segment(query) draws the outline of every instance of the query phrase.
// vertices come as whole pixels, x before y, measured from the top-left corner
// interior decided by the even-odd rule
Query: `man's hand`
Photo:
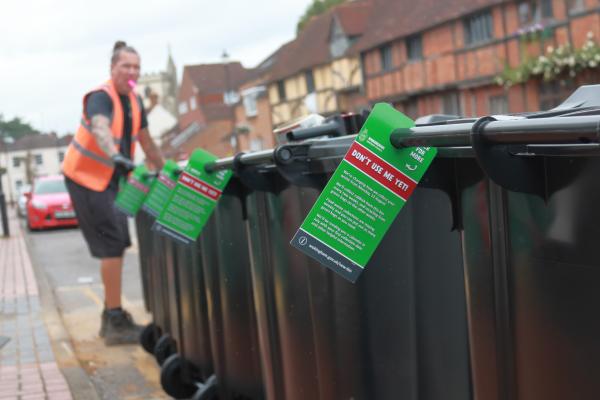
[[[135,164],[129,159],[122,155],[122,154],[119,153],[112,156],[111,159],[112,160],[114,164],[116,169],[122,174],[120,175],[126,175],[130,172],[135,168]]]

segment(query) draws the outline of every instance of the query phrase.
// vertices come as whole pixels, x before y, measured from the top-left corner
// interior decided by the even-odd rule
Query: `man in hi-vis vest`
[[[133,322],[131,315],[121,307],[122,270],[124,250],[131,245],[126,216],[116,210],[114,202],[118,189],[118,180],[132,171],[136,141],[140,143],[149,162],[157,169],[162,168],[164,161],[160,152],[148,132],[146,115],[141,99],[132,91],[140,73],[140,58],[135,49],[122,42],[117,42],[114,47],[111,62],[111,79],[84,96],[81,124],[64,158],[63,167],[66,182],[82,232],[92,256],[101,260],[101,273],[105,294],[105,306],[101,320],[100,336],[104,338],[106,345],[137,343],[141,327]]]

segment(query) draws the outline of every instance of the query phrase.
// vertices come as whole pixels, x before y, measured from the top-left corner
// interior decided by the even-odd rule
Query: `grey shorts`
[[[79,225],[92,256],[96,258],[105,258],[122,257],[126,248],[131,245],[127,218],[124,214],[117,210],[114,204],[118,189],[115,185],[110,185],[104,192],[97,192],[82,186],[65,176],[66,185],[76,213]]]

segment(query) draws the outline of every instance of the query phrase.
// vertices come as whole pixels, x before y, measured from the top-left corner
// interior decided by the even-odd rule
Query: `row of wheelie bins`
[[[543,167],[544,193],[526,192],[497,184],[471,149],[442,149],[416,190],[391,227],[358,281],[354,285],[288,245],[354,138],[350,136],[285,144],[302,156],[284,162],[272,161],[234,168],[234,175],[202,233],[193,245],[178,244],[149,230],[155,218],[143,211],[136,216],[145,301],[154,319],[141,336],[142,346],[154,354],[161,366],[161,384],[173,398],[270,400],[297,399],[517,400],[594,399],[600,391],[600,321],[596,316],[600,307],[600,255],[597,247],[600,195],[600,161],[594,152],[535,155]],[[597,104],[590,105],[587,115],[600,114]]]

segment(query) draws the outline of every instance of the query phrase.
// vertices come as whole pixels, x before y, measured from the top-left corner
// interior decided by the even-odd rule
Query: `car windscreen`
[[[34,186],[34,194],[44,194],[63,193],[67,192],[65,181],[62,179],[55,180],[44,180],[36,182]]]

